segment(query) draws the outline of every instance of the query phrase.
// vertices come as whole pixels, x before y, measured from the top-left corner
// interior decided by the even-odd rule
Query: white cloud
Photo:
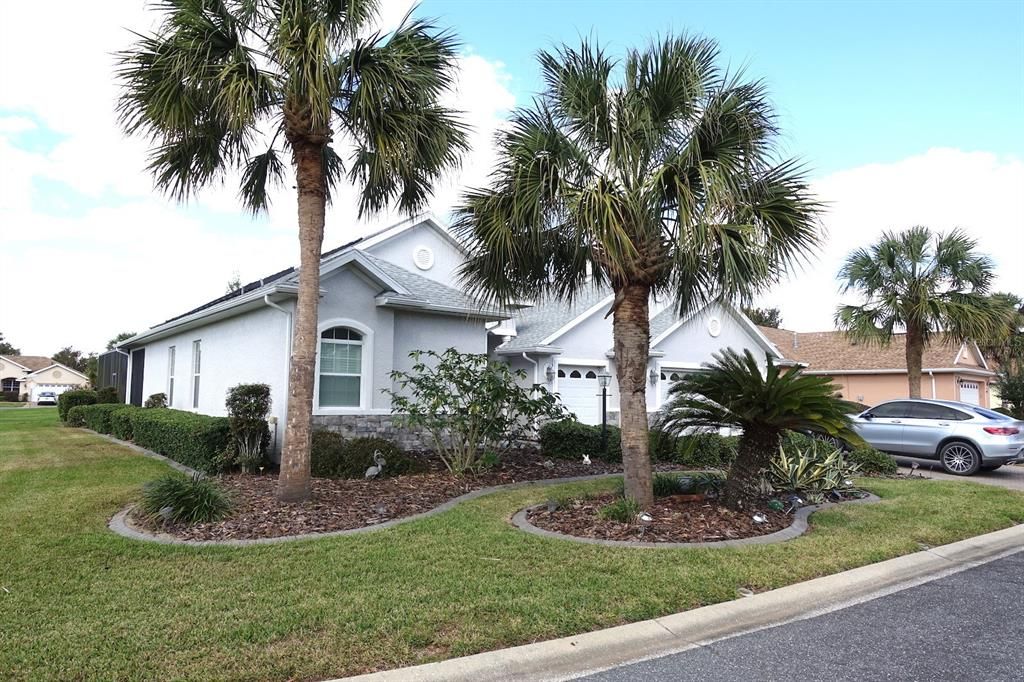
[[[246,282],[295,263],[298,255],[295,196],[288,183],[277,193],[269,216],[250,221],[236,202],[237,182],[232,179],[205,192],[188,206],[179,206],[152,191],[152,180],[145,171],[145,141],[125,138],[115,122],[114,54],[133,40],[127,28],[142,32],[153,27],[156,15],[135,1],[112,1],[70,4],[47,38],[60,49],[40,50],[34,34],[21,28],[37,23],[36,10],[20,4],[8,8],[0,25],[0,168],[0,267],[5,283],[0,289],[0,332],[26,353],[52,353],[65,344],[96,352],[118,331],[141,330],[220,294],[235,269]],[[473,148],[460,171],[440,186],[430,209],[446,215],[461,185],[482,183],[493,161],[490,140],[514,101],[503,66],[473,52],[462,56],[459,88],[447,104],[463,111],[465,119],[474,127]],[[324,248],[336,246],[398,218],[394,214],[361,221],[356,218],[354,189],[342,188],[328,214]],[[380,30],[392,30],[414,3],[404,0],[387,0],[380,16]],[[44,152],[17,147],[16,134],[47,135],[52,144]],[[68,192],[39,194],[39,181],[66,184]],[[24,55],[32,55],[32,68],[24,68]]]
[[[996,289],[1024,294],[1024,271],[1020,261],[1024,240],[1024,161],[989,153],[939,148],[890,164],[872,164],[831,174],[812,183],[816,193],[830,205],[823,221],[829,234],[818,259],[787,282],[762,297],[761,303],[781,307],[785,326],[800,331],[831,329],[833,313],[840,300],[836,275],[844,258],[855,248],[873,243],[886,230],[898,231],[914,225],[924,225],[941,232],[960,226],[978,241],[979,250],[991,256],[997,264]]]

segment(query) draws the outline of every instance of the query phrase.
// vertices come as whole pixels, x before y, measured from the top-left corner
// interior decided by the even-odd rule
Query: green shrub
[[[543,456],[553,459],[579,460],[584,455],[610,462],[622,462],[621,444],[621,430],[614,426],[607,426],[607,454],[602,456],[601,439],[601,427],[583,424],[575,420],[566,419],[544,423],[540,430],[540,443]]]
[[[135,443],[192,468],[209,473],[217,470],[221,456],[229,444],[230,436],[228,418],[214,417],[165,408],[161,409],[137,409],[130,412],[132,438]]]
[[[379,450],[385,461],[383,476],[387,477],[407,474],[422,471],[424,467],[422,461],[410,455],[393,443],[385,439],[365,437],[346,440],[339,433],[322,429],[313,432],[311,451],[311,472],[313,476],[324,478],[363,478],[367,469],[374,464],[373,453]]]
[[[113,386],[101,388],[96,390],[96,404],[105,404],[120,403],[117,393],[117,389]]]
[[[143,407],[148,409],[159,408],[167,408],[168,406],[167,395],[162,392],[151,394],[144,402]]]
[[[120,409],[113,410],[110,416],[111,433],[114,437],[122,440],[129,441],[133,439],[133,433],[131,423],[131,417],[132,413],[141,409],[137,406],[125,405],[119,405]]]
[[[853,490],[852,479],[860,473],[858,465],[846,460],[842,452],[834,449],[824,454],[820,451],[779,448],[778,454],[773,458],[765,476],[767,487],[774,493],[800,493],[813,503],[821,503],[829,492]]]
[[[79,405],[72,408],[69,412],[68,426],[83,426],[99,433],[109,434],[113,432],[111,418],[114,413],[124,408],[124,405],[115,403],[105,403],[89,405]]]
[[[15,390],[13,391],[8,391],[0,392],[0,402],[19,402],[19,393]]]
[[[68,413],[71,408],[80,405],[88,405],[95,404],[97,400],[96,392],[91,390],[73,390],[62,393],[58,398],[58,413],[61,421],[67,423],[68,419]]]
[[[653,477],[653,489],[655,497],[667,497],[681,493],[680,480],[679,475],[664,473],[655,473]]]
[[[181,523],[188,524],[220,520],[231,510],[231,502],[227,494],[212,480],[197,475],[186,477],[176,474],[168,474],[144,485],[141,509],[149,517],[162,523]]]
[[[623,523],[634,523],[641,510],[639,503],[632,498],[626,497],[619,497],[619,498],[601,508],[598,512],[599,518],[617,521]]]
[[[656,427],[652,427],[649,431],[649,453],[652,461],[669,462],[674,461],[679,439],[675,436],[661,430]]]
[[[859,466],[861,472],[868,475],[894,475],[898,470],[898,466],[895,460],[888,454],[875,449],[869,446],[863,446],[844,453],[845,459],[850,462]]]
[[[227,409],[231,435],[231,441],[225,462],[229,466],[240,466],[244,471],[249,472],[264,464],[270,440],[270,434],[267,418],[271,405],[270,387],[266,384],[240,384],[229,389],[225,405]]]
[[[712,432],[687,434],[678,438],[671,462],[688,468],[701,469],[727,469],[736,457],[738,437],[732,436],[725,436]]]

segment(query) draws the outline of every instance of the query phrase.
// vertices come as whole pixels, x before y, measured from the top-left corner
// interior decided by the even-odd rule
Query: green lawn
[[[357,536],[241,549],[169,547],[126,540],[107,531],[107,518],[137,496],[139,484],[166,471],[166,466],[84,432],[58,426],[55,409],[6,411],[0,417],[0,669],[5,679],[261,679],[322,678],[461,655],[644,619],[733,598],[737,586],[763,590],[919,550],[918,543],[938,545],[1024,521],[1024,495],[977,484],[915,481],[871,481],[868,485],[884,502],[815,514],[810,534],[785,544],[732,550],[636,550],[604,548],[537,538],[513,529],[505,520],[517,509],[552,495],[551,489],[496,494],[463,504],[448,513],[385,531]],[[604,481],[574,487],[592,489],[613,485]]]
[[[16,408],[24,406],[27,403],[23,402],[14,402],[0,401],[0,409],[7,408]]]

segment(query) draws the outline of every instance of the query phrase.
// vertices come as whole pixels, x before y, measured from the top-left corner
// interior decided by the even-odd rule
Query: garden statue
[[[386,461],[378,449],[373,452],[373,460],[375,464],[366,470],[364,478],[369,479],[373,479],[378,477],[382,474]]]

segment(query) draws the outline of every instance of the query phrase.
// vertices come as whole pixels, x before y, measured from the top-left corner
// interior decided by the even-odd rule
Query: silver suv
[[[897,455],[940,460],[944,470],[954,475],[971,475],[980,470],[994,470],[1021,457],[1024,452],[1024,422],[990,410],[963,402],[917,399],[888,401],[866,410],[853,418],[854,430],[869,444],[877,449]]]

